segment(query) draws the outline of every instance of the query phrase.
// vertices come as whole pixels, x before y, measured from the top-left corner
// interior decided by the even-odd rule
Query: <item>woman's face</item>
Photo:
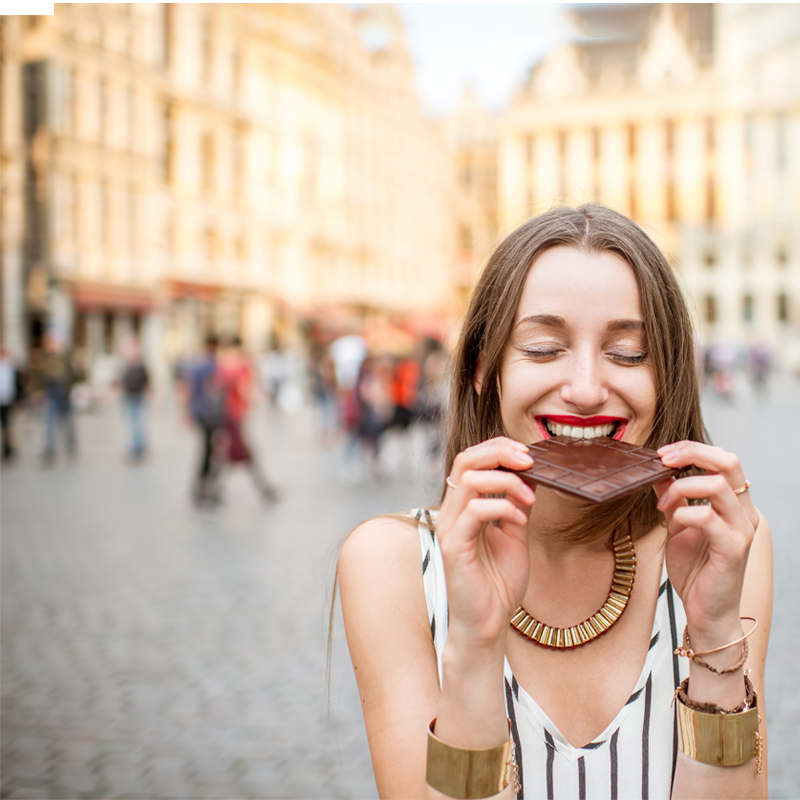
[[[501,414],[506,435],[529,444],[559,434],[589,439],[604,436],[644,445],[652,429],[656,407],[656,384],[649,362],[638,287],[631,267],[609,251],[590,255],[570,247],[556,247],[543,252],[529,269],[511,336],[504,354],[501,372]]]

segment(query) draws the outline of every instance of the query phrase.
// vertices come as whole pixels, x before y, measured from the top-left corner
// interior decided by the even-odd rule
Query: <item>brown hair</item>
[[[709,441],[701,416],[691,321],[679,287],[666,258],[638,225],[619,213],[591,202],[577,208],[557,207],[521,225],[501,242],[490,258],[474,291],[452,366],[452,387],[446,438],[446,474],[450,472],[455,456],[466,448],[504,433],[500,409],[500,374],[504,351],[510,338],[518,306],[528,272],[538,255],[556,246],[572,247],[586,253],[611,252],[631,266],[639,288],[651,368],[656,382],[657,405],[653,427],[645,446],[654,448],[683,439]],[[663,516],[656,508],[657,499],[650,488],[618,501],[589,507],[567,533],[573,541],[589,541],[608,535],[631,515],[634,536],[639,536],[663,522]],[[474,387],[479,358],[483,358],[483,377],[480,394]]]

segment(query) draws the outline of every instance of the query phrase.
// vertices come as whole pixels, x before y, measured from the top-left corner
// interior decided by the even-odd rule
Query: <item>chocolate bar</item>
[[[656,451],[636,445],[607,438],[585,440],[562,436],[557,436],[528,446],[534,464],[530,469],[517,472],[521,478],[535,487],[538,483],[593,502],[604,502],[622,497],[638,489],[678,475],[684,469],[673,469],[663,464]]]

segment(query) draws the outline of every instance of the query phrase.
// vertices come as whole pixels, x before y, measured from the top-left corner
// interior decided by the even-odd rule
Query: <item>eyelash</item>
[[[644,363],[647,353],[641,353],[630,356],[612,352],[608,354],[615,360],[621,363],[629,365],[638,365]],[[523,353],[528,357],[533,359],[542,360],[558,356],[563,351],[559,349],[545,350],[523,349]]]

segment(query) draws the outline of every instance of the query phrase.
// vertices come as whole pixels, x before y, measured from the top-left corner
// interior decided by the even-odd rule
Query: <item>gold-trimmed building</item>
[[[533,214],[558,203],[603,202],[637,219],[668,254],[690,298],[703,342],[727,341],[744,345],[761,340],[774,346],[785,366],[800,369],[800,85],[800,13],[796,4],[582,4],[569,7],[578,34],[534,66],[500,123],[498,137],[498,228],[505,233]]]
[[[2,189],[3,337],[20,356],[38,343],[46,326],[59,327],[90,364],[132,332],[141,336],[150,360],[161,368],[196,347],[206,332],[241,335],[251,348],[262,348],[274,333],[290,336],[298,321],[323,316],[331,309],[356,319],[448,314],[454,305],[449,215],[449,160],[440,128],[424,119],[413,86],[412,65],[404,44],[402,23],[395,7],[309,4],[56,4],[54,16],[2,18]]]

